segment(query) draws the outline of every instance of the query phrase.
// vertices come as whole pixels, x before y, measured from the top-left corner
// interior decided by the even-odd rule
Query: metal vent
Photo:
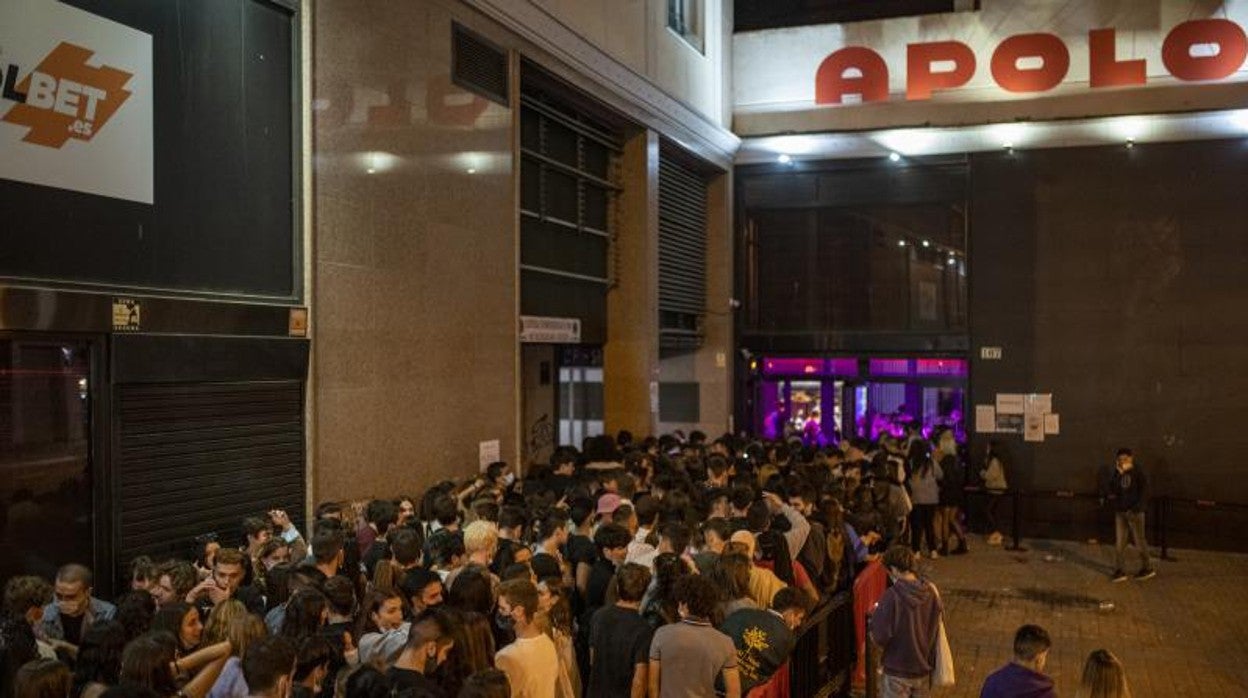
[[[118,513],[117,560],[127,561],[140,554],[157,559],[186,556],[196,535],[217,531],[223,546],[235,546],[241,541],[240,524],[243,517],[261,515],[272,508],[284,508],[301,527],[305,493],[303,384],[299,380],[227,383],[128,384],[117,387],[116,468],[116,498]]]
[[[706,290],[706,259],[707,183],[701,174],[665,154],[661,154],[659,173],[659,273],[660,347],[671,349],[692,349],[701,345],[700,319],[705,310]]]
[[[452,79],[455,84],[505,106],[509,106],[508,60],[506,51],[458,24],[452,24]]]

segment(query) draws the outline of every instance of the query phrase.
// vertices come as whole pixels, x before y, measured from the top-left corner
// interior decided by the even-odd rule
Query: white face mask
[[[506,486],[512,485],[515,481],[516,477],[514,473],[509,472],[505,475],[503,479]]]

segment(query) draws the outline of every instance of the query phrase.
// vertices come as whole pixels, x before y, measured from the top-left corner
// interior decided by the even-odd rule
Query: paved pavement
[[[1036,623],[1047,629],[1054,641],[1046,672],[1055,679],[1059,697],[1074,697],[1084,660],[1091,651],[1104,647],[1115,653],[1125,664],[1134,698],[1167,697],[1248,698],[1248,555],[1181,550],[1171,551],[1176,561],[1155,561],[1159,574],[1151,580],[1111,583],[1107,577],[1113,562],[1113,546],[1038,540],[1024,541],[1025,553],[987,547],[980,538],[973,538],[971,554],[926,562],[928,576],[939,586],[946,606],[946,626],[955,660],[957,686],[936,691],[938,698],[977,697],[985,677],[1010,658],[1013,633],[1023,623]],[[1102,609],[1102,602],[1110,602],[1112,609]]]

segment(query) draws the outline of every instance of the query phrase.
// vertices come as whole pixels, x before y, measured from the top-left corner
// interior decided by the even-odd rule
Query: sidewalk
[[[956,666],[957,686],[935,692],[938,697],[977,697],[985,676],[1010,659],[1013,632],[1024,623],[1037,623],[1050,632],[1054,642],[1045,671],[1055,679],[1059,697],[1074,696],[1085,658],[1093,649],[1111,649],[1125,664],[1134,698],[1164,697],[1241,698],[1248,695],[1248,565],[1248,555],[1181,550],[1171,552],[1179,561],[1154,561],[1159,574],[1151,580],[1111,583],[1107,577],[1113,562],[1113,546],[1058,541],[1028,540],[1022,544],[1029,550],[1017,553],[984,545],[982,537],[973,537],[971,554],[925,562],[926,572],[941,590],[945,605],[945,618]],[[1101,602],[1109,602],[1114,608],[1102,610]]]

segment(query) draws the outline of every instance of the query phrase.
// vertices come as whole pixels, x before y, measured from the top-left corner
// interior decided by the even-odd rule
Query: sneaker
[[[1123,582],[1128,580],[1127,574],[1121,570],[1115,570],[1111,575],[1111,581],[1116,583],[1119,582]]]
[[[929,555],[931,560],[935,560],[940,558],[940,554],[936,551],[932,550]]]
[[[1133,577],[1137,580],[1146,580],[1152,578],[1156,576],[1156,570],[1151,568],[1147,568],[1140,571]]]

